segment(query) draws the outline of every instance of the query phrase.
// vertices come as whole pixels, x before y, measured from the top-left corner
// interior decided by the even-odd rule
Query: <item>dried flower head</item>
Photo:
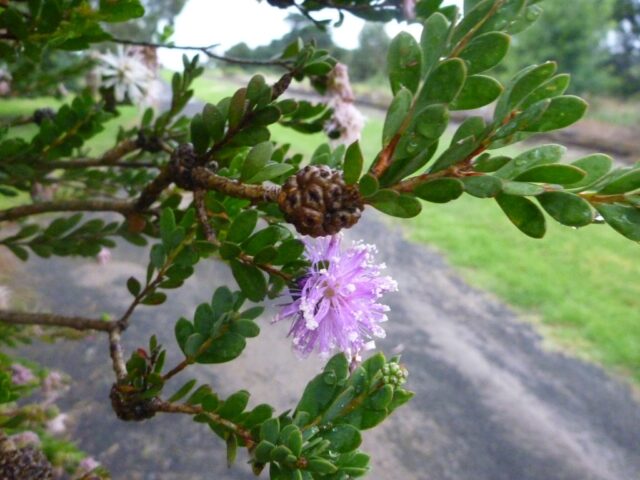
[[[113,87],[115,98],[119,103],[128,100],[134,103],[143,103],[149,100],[149,96],[154,88],[154,84],[157,80],[156,73],[148,65],[142,51],[138,49],[124,48],[119,45],[115,52],[98,53],[95,57],[101,62],[96,71],[101,80],[101,86],[105,88]]]
[[[325,125],[325,130],[332,139],[334,144],[340,144],[349,145],[360,139],[361,134],[364,124],[364,118],[354,104],[355,99],[348,75],[348,69],[346,65],[338,63],[329,75],[327,93],[328,98],[327,105],[333,110],[333,114],[331,118]]]
[[[384,264],[374,264],[375,246],[356,242],[346,249],[341,250],[341,234],[328,237],[305,240],[306,247],[305,254],[311,264],[306,275],[298,281],[298,288],[290,289],[295,301],[283,307],[275,321],[289,319],[293,321],[289,334],[293,339],[294,348],[304,357],[315,350],[322,356],[328,356],[335,350],[341,351],[351,357],[357,357],[362,351],[376,347],[372,341],[374,337],[384,338],[385,332],[380,324],[386,321],[389,307],[377,302],[384,293],[397,290],[397,284],[391,277],[381,275]]]
[[[1,285],[0,286],[0,309],[6,309],[10,308],[11,298],[11,291],[8,287]]]

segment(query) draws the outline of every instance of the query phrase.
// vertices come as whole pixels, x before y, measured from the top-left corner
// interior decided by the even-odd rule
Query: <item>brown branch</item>
[[[69,317],[53,314],[24,312],[5,310],[0,310],[0,322],[15,325],[36,325],[52,327],[64,327],[82,331],[92,330],[106,332],[112,332],[117,327],[115,322],[92,319],[77,316]]]
[[[229,196],[246,199],[256,202],[276,202],[280,191],[280,186],[269,186],[244,184],[235,180],[220,176],[215,174],[203,167],[198,167],[193,170],[193,179],[195,184],[202,189],[215,190]]]
[[[113,38],[107,41],[118,44],[127,45],[177,50],[196,51],[203,53],[210,58],[232,64],[242,65],[265,66],[277,66],[288,69],[292,68],[292,62],[281,60],[256,60],[235,58],[213,53],[211,49],[219,45],[215,44],[207,46],[184,46],[169,44],[136,41],[125,39]]]
[[[211,421],[229,430],[243,439],[246,446],[250,451],[255,446],[256,442],[250,431],[235,423],[220,416],[220,415],[206,411],[201,406],[184,404],[178,404],[162,401],[158,401],[153,403],[153,409],[158,412],[171,413],[178,413],[192,415],[205,415]]]
[[[126,215],[132,212],[132,203],[126,200],[62,200],[60,201],[53,201],[36,203],[12,208],[4,210],[0,210],[0,222],[5,221],[14,220],[32,215],[55,212],[78,212],[82,211],[105,212],[115,212]]]
[[[59,169],[80,169],[92,167],[115,166],[132,168],[138,166],[143,167],[143,164],[129,163],[117,163],[123,157],[139,149],[136,141],[128,139],[121,142],[111,149],[106,152],[99,158],[76,159],[69,161],[42,161],[37,167],[50,170]]]

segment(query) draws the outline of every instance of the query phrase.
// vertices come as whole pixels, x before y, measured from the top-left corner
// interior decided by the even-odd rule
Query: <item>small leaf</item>
[[[418,88],[420,82],[422,66],[422,53],[419,45],[412,35],[406,32],[401,32],[392,41],[389,47],[387,59],[390,83],[394,96],[403,86],[415,94]]]
[[[455,100],[451,103],[451,110],[470,110],[480,108],[493,102],[499,97],[503,90],[502,85],[498,81],[491,77],[483,75],[474,75],[468,77],[463,88]]]
[[[260,172],[271,158],[273,154],[273,144],[269,141],[256,144],[247,155],[240,172],[242,180],[246,180],[254,176]]]
[[[445,132],[448,125],[450,114],[445,104],[435,104],[427,107],[417,114],[415,120],[415,131],[425,138],[436,140]]]
[[[586,172],[586,176],[580,182],[568,186],[568,188],[575,189],[581,189],[589,186],[607,174],[611,170],[613,163],[613,159],[609,156],[602,154],[593,154],[573,162],[573,165]]]
[[[418,197],[424,200],[435,203],[447,203],[460,197],[464,190],[463,184],[460,180],[452,178],[441,178],[422,183],[415,188],[413,193]]]
[[[203,119],[201,114],[197,114],[192,118],[191,125],[191,141],[194,147],[195,152],[201,154],[205,152],[210,145],[212,140],[207,127]]]
[[[506,55],[508,51],[510,43],[510,36],[504,33],[495,31],[489,33],[483,34],[476,37],[463,49],[459,56],[467,62],[468,75],[472,75],[483,72],[490,69],[499,64]]]
[[[407,116],[409,112],[413,98],[413,96],[409,90],[403,87],[398,91],[390,105],[386,115],[383,130],[382,141],[383,147],[387,146],[391,139],[396,135]]]
[[[362,441],[360,431],[352,425],[344,424],[337,425],[330,429],[323,437],[331,442],[331,449],[339,453],[347,453],[356,450],[360,445]]]
[[[205,127],[210,137],[216,142],[220,141],[224,137],[225,118],[216,106],[208,103],[203,109],[202,118]]]
[[[598,193],[604,195],[621,194],[640,189],[640,168],[627,173],[617,178],[599,191]]]
[[[377,178],[371,174],[365,174],[360,180],[359,185],[359,189],[362,196],[367,197],[374,195],[379,189],[379,183]]]
[[[247,239],[252,233],[257,225],[258,217],[258,211],[251,209],[241,212],[233,221],[229,229],[227,237],[227,241],[235,243],[240,243]]]
[[[141,289],[141,285],[139,281],[134,277],[130,277],[127,281],[127,288],[130,293],[135,297],[136,296],[140,293]]]
[[[419,201],[414,197],[406,195],[402,195],[393,190],[385,189],[379,191],[374,195],[368,198],[368,202],[375,208],[391,216],[402,218],[409,218],[417,216],[420,212],[422,207]]]
[[[527,151],[519,155],[496,172],[495,175],[501,178],[506,179],[514,178],[535,166],[540,165],[555,163],[559,161],[566,151],[566,148],[560,145],[555,145],[551,144],[541,146]]]
[[[457,97],[465,82],[466,78],[466,65],[460,58],[453,58],[442,62],[429,76],[419,96],[418,103],[419,106],[424,106],[435,103],[450,103]]]
[[[278,177],[292,173],[296,169],[293,165],[281,163],[270,163],[263,168],[255,175],[247,180],[247,183],[252,184],[256,184],[261,183],[265,181],[271,180]]]
[[[217,412],[222,418],[233,419],[239,416],[243,412],[249,401],[250,393],[244,390],[240,390],[227,398]]]
[[[547,132],[564,128],[575,123],[583,117],[587,110],[588,104],[582,99],[578,97],[566,95],[552,98],[550,104],[539,120],[532,125],[528,127],[523,131],[536,132]]]
[[[555,164],[543,165],[536,166],[518,176],[513,180],[517,181],[556,184],[563,185],[572,184],[580,181],[586,176],[586,172],[573,165]]]
[[[450,29],[450,23],[444,15],[439,12],[435,12],[425,21],[421,36],[420,43],[423,55],[423,75],[427,76],[441,58],[446,47]]]
[[[250,300],[256,302],[261,302],[264,298],[267,292],[267,284],[263,274],[257,267],[245,264],[232,259],[230,263],[233,275],[244,295]]]
[[[536,205],[527,198],[509,195],[503,193],[496,197],[498,204],[505,213],[509,219],[517,228],[530,237],[538,239],[543,238],[546,232],[546,223],[544,215]]]
[[[176,402],[180,400],[186,396],[192,389],[197,383],[196,379],[192,379],[187,382],[170,397],[168,401],[171,402]]]
[[[511,158],[506,156],[501,156],[491,157],[490,154],[485,154],[477,158],[474,162],[474,170],[478,172],[491,173],[497,171],[511,160]]]
[[[505,194],[517,196],[534,196],[539,195],[545,192],[545,188],[542,186],[530,183],[510,181],[505,181],[502,185],[502,190]]]
[[[546,192],[536,198],[548,214],[561,224],[574,227],[580,227],[588,225],[592,223],[594,218],[593,210],[588,202],[580,197],[571,193],[565,192]]]
[[[636,242],[640,241],[640,209],[624,205],[610,204],[597,204],[595,207],[609,225],[619,233]]]
[[[497,196],[502,190],[502,182],[499,178],[489,175],[483,175],[481,176],[476,176],[464,177],[462,180],[466,192],[474,197],[483,198],[491,198]]]
[[[345,183],[351,185],[357,183],[360,177],[362,171],[364,160],[362,152],[358,140],[349,146],[346,152],[343,170],[344,170],[344,179]]]

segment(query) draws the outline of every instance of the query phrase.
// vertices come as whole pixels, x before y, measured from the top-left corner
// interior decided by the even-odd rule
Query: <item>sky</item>
[[[290,12],[267,5],[266,1],[258,2],[254,0],[189,0],[175,22],[175,33],[172,39],[176,45],[203,46],[217,44],[219,53],[238,43],[245,42],[251,47],[267,44],[274,38],[279,38],[287,32],[288,26],[284,20]],[[334,42],[345,48],[356,48],[358,43],[358,35],[365,22],[347,13],[341,27],[334,29]],[[160,53],[161,62],[171,68],[181,68],[181,52],[165,50]],[[421,27],[417,25],[408,26],[404,23],[391,22],[386,28],[390,36],[395,36],[400,30],[408,30],[415,35],[419,35]],[[331,18],[332,12],[328,11],[318,14],[318,18]],[[456,0],[449,0],[444,3],[456,3]]]

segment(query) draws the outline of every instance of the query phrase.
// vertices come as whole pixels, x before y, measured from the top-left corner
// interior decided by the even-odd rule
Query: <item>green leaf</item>
[[[546,192],[536,198],[548,214],[561,224],[574,227],[580,227],[588,225],[592,223],[594,218],[594,213],[589,203],[580,197],[571,193],[565,192]]]
[[[363,168],[364,158],[358,140],[349,146],[346,152],[343,170],[344,170],[344,180],[346,184],[351,185],[356,184],[360,177]]]
[[[242,181],[245,181],[259,173],[267,164],[273,155],[273,144],[269,141],[263,142],[256,145],[250,150],[243,164],[240,172]]]
[[[419,45],[412,35],[406,32],[401,32],[392,41],[389,47],[387,58],[389,77],[392,91],[394,96],[403,86],[415,94],[420,83],[422,66],[422,52]]]
[[[203,119],[201,114],[196,114],[192,119],[190,128],[191,136],[191,141],[193,144],[195,152],[199,154],[202,154],[206,152],[211,143],[211,138],[209,134],[209,131]]]
[[[476,141],[475,137],[468,137],[450,146],[436,161],[429,171],[433,172],[437,172],[445,169],[457,163],[464,161],[467,157],[473,153],[476,148]]]
[[[552,98],[550,104],[537,122],[523,130],[531,132],[546,132],[561,129],[571,125],[575,123],[583,117],[587,110],[588,104],[580,97],[566,95]]]
[[[168,402],[176,402],[180,400],[186,396],[192,389],[197,383],[196,378],[188,381],[181,387],[169,398]]]
[[[368,201],[373,207],[391,216],[402,218],[409,218],[417,216],[420,212],[422,207],[419,201],[414,197],[406,195],[402,195],[393,190],[383,189],[378,191],[375,195],[371,196]]]
[[[199,333],[192,333],[187,339],[184,346],[184,352],[186,356],[190,357],[195,358],[200,348],[206,340],[206,337]]]
[[[454,134],[451,143],[453,145],[469,137],[474,137],[477,139],[482,139],[487,127],[484,118],[480,116],[469,116],[460,125]]]
[[[585,178],[578,183],[568,186],[568,188],[575,189],[581,189],[591,185],[605,175],[611,170],[613,163],[613,159],[607,155],[601,154],[593,154],[573,162],[573,165],[586,172]]]
[[[297,239],[291,239],[283,242],[278,249],[278,254],[272,263],[276,265],[282,265],[298,260],[302,254],[304,250],[304,243]]]
[[[622,235],[634,241],[640,241],[640,210],[637,208],[623,205],[613,204],[597,204],[595,207],[609,225]]]
[[[517,228],[530,237],[538,239],[543,238],[546,232],[546,221],[544,215],[536,205],[528,199],[523,197],[508,195],[503,193],[496,197],[498,204],[510,220]]]
[[[227,451],[226,455],[227,463],[227,467],[230,468],[235,462],[237,455],[237,450],[238,444],[236,435],[232,434],[227,437],[226,442]]]
[[[503,167],[498,170],[495,175],[504,179],[510,179],[514,178],[535,166],[558,162],[565,153],[567,149],[560,145],[549,144],[534,148],[519,155],[513,159]]]
[[[563,94],[569,86],[571,77],[567,74],[562,74],[556,76],[545,82],[537,88],[523,100],[520,106],[520,109],[524,110],[537,103],[543,100],[555,97]]]
[[[174,211],[170,208],[164,208],[161,213],[159,224],[160,232],[161,237],[164,244],[168,244],[171,237],[176,228],[176,221]]]
[[[186,342],[189,336],[194,333],[194,329],[193,324],[184,318],[182,318],[175,324],[174,330],[177,342],[183,352],[184,352]]]
[[[640,168],[627,173],[617,178],[603,188],[597,193],[605,195],[621,194],[640,189]]]
[[[247,239],[252,233],[257,225],[258,217],[258,212],[252,209],[248,209],[241,212],[232,222],[227,235],[227,241],[235,243],[240,243]]]
[[[127,288],[130,293],[135,297],[140,293],[141,289],[141,285],[139,281],[134,277],[130,277],[127,281]]]
[[[244,426],[250,429],[256,426],[261,424],[266,421],[272,417],[274,411],[273,407],[267,404],[260,404],[251,411],[243,422]]]
[[[403,87],[397,92],[387,112],[384,124],[382,138],[382,143],[383,147],[387,146],[388,144],[397,133],[404,122],[410,110],[413,96],[409,90]]]
[[[322,475],[327,475],[332,474],[338,471],[338,467],[326,460],[321,458],[311,458],[308,462],[308,471],[318,473]]]
[[[501,32],[490,32],[476,37],[463,49],[459,56],[467,62],[467,70],[468,75],[472,75],[483,72],[490,69],[499,64],[506,55],[509,49],[510,41],[510,36]]]
[[[447,203],[460,197],[464,190],[463,184],[460,180],[452,178],[441,178],[428,181],[420,184],[414,189],[413,193],[418,197],[424,200],[435,203]]]
[[[229,128],[233,130],[237,129],[244,117],[246,109],[246,88],[242,88],[237,90],[231,99],[229,106],[229,111],[228,115],[229,123]]]
[[[255,302],[259,302],[263,300],[267,292],[267,284],[263,273],[256,267],[251,265],[247,265],[236,260],[231,260],[230,264],[234,278],[245,296],[250,300]]]
[[[536,65],[528,67],[519,72],[507,86],[496,107],[494,119],[501,121],[530,94],[542,84],[553,76],[557,68],[556,62],[548,62],[541,65]]]
[[[145,11],[139,0],[120,0],[116,1],[112,0],[100,0],[99,5],[99,11],[103,21],[116,23],[117,22],[121,22],[135,18],[141,17],[144,15]],[[45,0],[45,3],[54,3],[47,0]]]
[[[160,292],[152,292],[145,296],[141,303],[145,305],[154,306],[160,305],[166,301],[167,297],[166,293]]]
[[[260,439],[269,442],[273,444],[277,443],[280,430],[280,424],[278,418],[272,418],[267,420],[261,425],[260,432]]]
[[[466,83],[457,97],[451,104],[451,110],[470,110],[480,108],[493,102],[499,97],[503,90],[502,86],[498,81],[491,77],[482,75],[474,75],[467,78]]]
[[[427,139],[437,140],[445,132],[449,122],[450,113],[445,104],[435,104],[427,107],[418,113],[415,118],[415,131]]]
[[[492,157],[487,153],[477,158],[474,162],[474,170],[478,172],[489,173],[495,172],[501,168],[506,164],[511,161],[511,158],[506,156],[500,156]]]
[[[331,450],[341,453],[347,453],[356,450],[360,445],[362,441],[360,431],[352,425],[344,424],[334,426],[327,433],[323,434],[323,437],[331,442]]]
[[[220,141],[224,136],[225,118],[217,107],[213,104],[207,103],[203,109],[202,115],[202,119],[209,136],[216,142]]]
[[[255,175],[247,180],[247,183],[252,184],[256,184],[261,183],[265,181],[271,180],[278,177],[292,173],[296,169],[293,165],[281,163],[270,163],[263,168]]]
[[[423,75],[427,76],[443,55],[446,47],[450,29],[450,23],[445,16],[439,12],[435,12],[425,21],[421,37],[420,43],[423,55]]]
[[[204,303],[199,305],[196,309],[194,316],[194,325],[195,331],[206,337],[210,336],[214,323],[215,316],[212,307],[208,303]]]
[[[362,196],[367,197],[374,195],[379,189],[379,183],[377,178],[371,174],[365,174],[360,180],[359,185],[359,189]]]
[[[505,194],[517,196],[536,196],[541,194],[545,192],[545,187],[536,184],[521,182],[509,181],[505,181],[502,186],[502,190]]]
[[[238,417],[243,412],[249,401],[250,393],[244,390],[240,390],[227,398],[217,412],[222,418],[230,419],[232,420]]]
[[[231,331],[239,334],[246,338],[252,338],[258,336],[260,332],[260,328],[254,321],[246,319],[241,319],[232,323],[231,327]]]
[[[580,181],[586,176],[586,172],[572,165],[558,164],[552,164],[550,165],[538,165],[517,176],[514,180],[518,181],[555,184],[563,185],[572,184]]]
[[[266,81],[263,75],[257,74],[252,77],[248,83],[246,95],[247,99],[253,103],[255,103],[258,99],[267,85]]]
[[[197,362],[201,364],[212,364],[225,363],[235,359],[240,355],[246,346],[246,341],[243,336],[233,332],[229,332],[213,342],[212,346],[197,358]]]
[[[451,103],[457,96],[460,92],[466,80],[466,65],[460,58],[453,58],[442,62],[429,76],[419,96],[418,103],[419,106],[424,106],[435,103]]]
[[[483,198],[491,198],[497,196],[502,190],[502,180],[496,177],[489,175],[483,175],[481,176],[476,176],[464,177],[462,180],[466,192],[474,197]]]

